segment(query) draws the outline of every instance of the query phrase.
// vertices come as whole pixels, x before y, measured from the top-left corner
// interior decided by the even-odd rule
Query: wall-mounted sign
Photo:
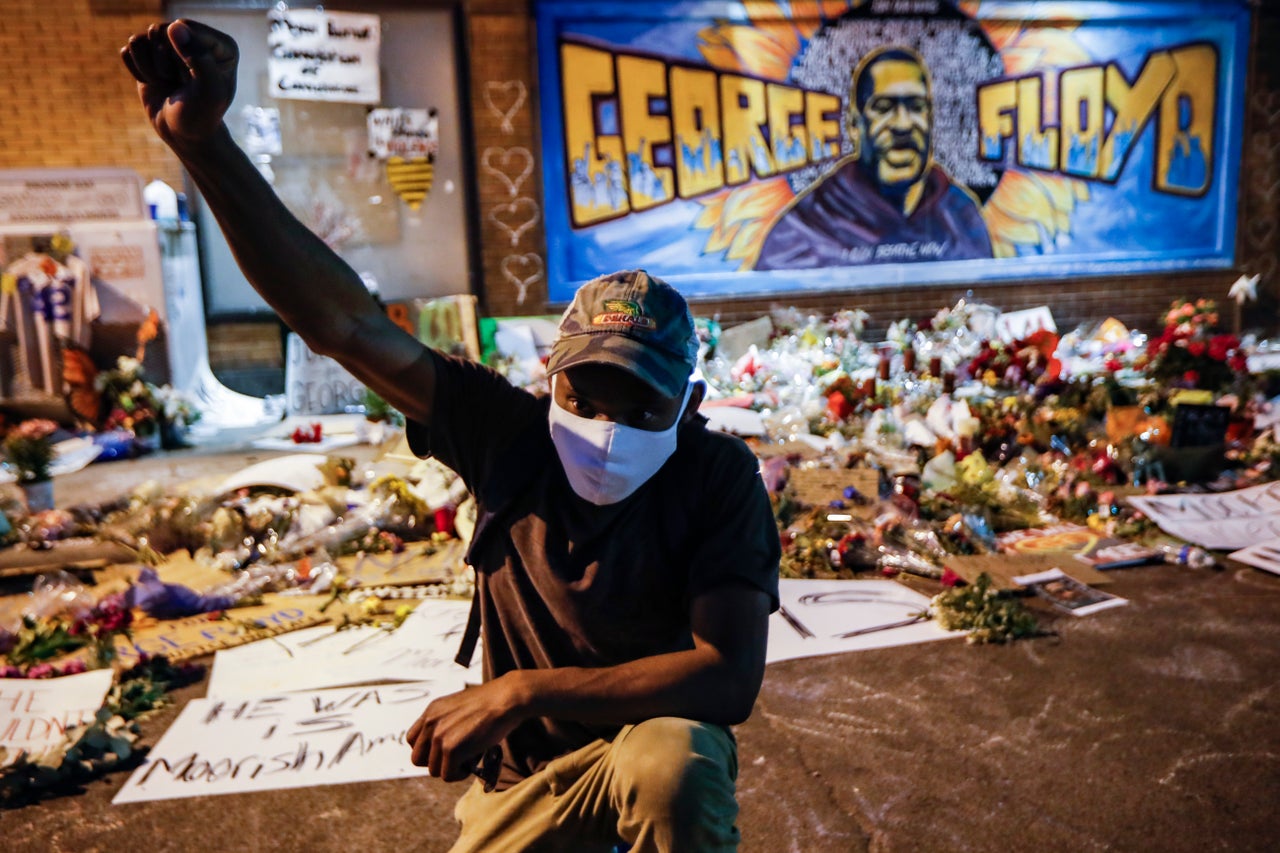
[[[0,225],[35,223],[59,223],[137,219],[145,218],[141,182],[136,172],[128,169],[34,169],[30,170],[0,170]]]
[[[433,109],[379,108],[370,111],[367,118],[368,130],[368,143],[370,154],[382,160],[393,156],[430,159],[437,153],[439,136],[437,111]]]
[[[417,210],[429,192],[434,180],[434,158],[438,149],[438,119],[436,110],[396,108],[385,108],[371,110],[367,118],[369,154],[383,161],[389,183],[412,210]]]
[[[268,60],[269,94],[276,98],[374,104],[381,100],[379,71],[380,19],[375,15],[323,11],[319,9],[288,9],[277,7],[269,11]]]
[[[537,4],[550,300],[567,301],[579,283],[611,269],[644,266],[694,296],[873,287],[1230,266],[1233,257],[1249,22],[1248,3],[1181,0],[1100,3],[885,0],[782,4],[742,2],[599,4],[546,0]]]

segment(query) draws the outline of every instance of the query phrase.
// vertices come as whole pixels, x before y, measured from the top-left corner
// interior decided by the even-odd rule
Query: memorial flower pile
[[[102,427],[106,429],[125,429],[140,437],[158,434],[161,426],[163,405],[157,398],[155,386],[144,379],[141,361],[127,356],[120,356],[114,369],[103,371],[96,376],[95,385],[103,397],[106,415]]]
[[[1247,356],[1237,335],[1215,332],[1219,317],[1215,302],[1208,299],[1189,300],[1178,299],[1163,316],[1163,329],[1160,335],[1150,340],[1138,367],[1154,381],[1170,387],[1206,389],[1217,392],[1226,392],[1247,370]]]
[[[1218,332],[1214,302],[1176,300],[1160,319],[1164,331],[1152,339],[1113,320],[1061,334],[1041,328],[1015,340],[999,340],[990,307],[964,300],[919,326],[905,319],[891,325],[886,342],[874,344],[862,339],[863,324],[774,311],[773,333],[742,354],[711,352],[702,367],[712,398],[759,411],[764,435],[750,441],[796,447],[791,464],[839,469],[864,466],[880,472],[877,518],[906,516],[932,529],[941,552],[901,538],[905,525],[849,521],[838,493],[815,505],[798,502],[775,466],[766,465],[783,546],[783,574],[792,577],[845,577],[902,571],[936,577],[946,573],[946,555],[994,551],[996,534],[1063,521],[1082,524],[1104,535],[1153,539],[1156,528],[1123,500],[1126,495],[1179,489],[1180,455],[1206,452],[1170,447],[1176,405],[1187,402],[1228,406],[1234,418],[1250,421],[1263,407],[1259,378],[1248,376],[1247,346],[1234,335]],[[1268,436],[1248,443],[1233,425],[1213,472],[1225,488],[1272,479],[1280,458]],[[1194,399],[1175,396],[1192,386],[1201,390]]]

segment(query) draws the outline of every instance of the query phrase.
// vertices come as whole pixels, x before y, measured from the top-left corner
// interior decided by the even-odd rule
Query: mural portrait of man
[[[767,235],[755,266],[759,270],[803,269],[876,263],[900,263],[991,258],[993,248],[976,198],[964,185],[954,181],[932,155],[933,114],[932,85],[928,68],[919,53],[905,47],[888,46],[864,55],[851,75],[847,126],[854,150],[806,188],[780,213]]]

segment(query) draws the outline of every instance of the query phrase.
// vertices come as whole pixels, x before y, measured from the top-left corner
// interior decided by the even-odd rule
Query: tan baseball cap
[[[696,363],[698,343],[693,321],[685,299],[674,287],[642,270],[628,270],[605,275],[584,284],[578,291],[562,318],[547,366],[548,376],[580,364],[607,364],[627,370],[669,398],[682,394]]]

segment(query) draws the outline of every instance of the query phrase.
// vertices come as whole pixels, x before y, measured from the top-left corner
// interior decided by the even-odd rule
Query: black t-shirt
[[[707,430],[701,417],[679,428],[676,452],[654,476],[624,501],[603,508],[582,500],[571,489],[550,438],[547,416],[551,398],[533,396],[482,365],[434,353],[437,381],[431,428],[410,421],[407,434],[415,454],[432,455],[458,473],[477,500],[479,523],[468,557],[476,573],[486,680],[516,669],[610,666],[648,656],[693,648],[689,604],[700,594],[723,583],[742,583],[766,592],[777,609],[780,544],[771,508],[754,455],[740,439]],[[611,737],[617,728],[536,718],[520,725],[504,743],[503,787],[537,771],[550,760],[602,737]]]

